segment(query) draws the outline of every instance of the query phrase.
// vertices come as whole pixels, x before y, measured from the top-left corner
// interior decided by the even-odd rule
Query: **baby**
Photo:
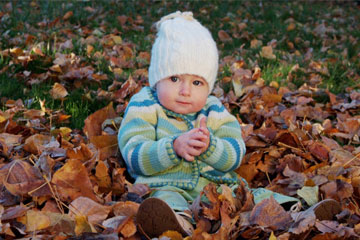
[[[130,175],[135,179],[135,183],[147,184],[152,190],[151,197],[143,201],[139,209],[136,220],[141,231],[151,237],[156,237],[168,230],[174,230],[186,235],[190,235],[193,229],[191,224],[179,214],[189,209],[187,205],[197,197],[206,185],[210,183],[234,185],[239,184],[239,177],[232,171],[238,168],[245,153],[245,145],[241,135],[241,130],[238,120],[230,114],[218,99],[210,94],[214,85],[218,69],[218,50],[210,32],[195,19],[190,11],[182,13],[178,11],[162,18],[156,25],[158,31],[157,36],[152,48],[149,72],[149,87],[145,87],[131,98],[126,110],[118,135],[118,140],[120,149]],[[253,191],[255,197],[265,195],[267,197],[276,194],[265,189]],[[279,203],[298,200],[278,194]]]

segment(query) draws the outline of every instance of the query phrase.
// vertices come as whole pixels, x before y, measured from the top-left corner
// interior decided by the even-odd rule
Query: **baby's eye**
[[[193,81],[193,84],[197,86],[199,86],[203,83],[202,82],[198,80],[194,80],[196,81]]]
[[[175,76],[171,76],[173,77],[170,77],[170,80],[173,82],[177,82],[179,78]]]

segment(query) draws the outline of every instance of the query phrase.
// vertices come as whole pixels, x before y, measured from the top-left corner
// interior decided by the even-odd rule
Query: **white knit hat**
[[[154,87],[157,82],[167,77],[183,74],[193,74],[204,78],[209,85],[209,92],[211,92],[215,82],[218,69],[218,50],[209,30],[200,24],[193,16],[192,12],[182,12],[178,11],[163,17],[155,24],[158,31],[157,36],[152,48],[150,65],[149,70],[149,81],[150,87]]]

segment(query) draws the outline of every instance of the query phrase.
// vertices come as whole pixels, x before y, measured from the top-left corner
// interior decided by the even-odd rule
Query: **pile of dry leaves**
[[[150,192],[149,188],[132,184],[133,180],[128,176],[117,145],[117,132],[121,122],[121,117],[131,96],[146,85],[150,51],[140,51],[136,44],[122,40],[122,33],[115,28],[108,33],[107,25],[103,23],[107,13],[90,7],[85,7],[90,16],[99,20],[100,27],[76,26],[69,22],[74,13],[70,11],[63,16],[41,22],[34,26],[24,23],[30,33],[21,34],[7,39],[13,47],[0,51],[2,57],[10,63],[0,69],[0,74],[6,73],[29,86],[50,81],[55,82],[48,95],[65,102],[69,90],[80,87],[85,89],[84,98],[110,101],[109,105],[88,116],[82,131],[60,126],[71,117],[62,111],[47,108],[44,101],[40,101],[40,109],[28,109],[29,102],[2,98],[3,107],[0,114],[0,237],[7,239],[21,238],[26,239],[147,239],[139,233],[135,217],[140,203]],[[277,58],[276,54],[290,59],[302,54],[310,64],[303,69],[295,63],[287,76],[282,76],[288,86],[293,86],[294,74],[300,71],[308,76],[304,85],[299,89],[281,87],[274,81],[267,87],[262,77],[262,71],[255,62],[247,66],[239,57],[249,50],[242,46],[234,51],[234,56],[227,56],[221,59],[220,72],[224,72],[224,67],[229,67],[229,75],[221,78],[213,92],[231,112],[235,113],[242,126],[247,152],[237,173],[248,181],[251,188],[262,187],[300,199],[302,204],[300,214],[280,205],[272,198],[264,200],[255,205],[251,193],[243,184],[233,191],[225,185],[221,186],[221,194],[215,185],[208,185],[201,194],[207,196],[209,203],[201,202],[199,197],[191,206],[196,224],[195,233],[185,239],[202,240],[243,239],[316,239],[360,239],[360,92],[354,88],[338,96],[318,87],[322,77],[329,74],[327,67],[328,61],[341,61],[335,58],[322,62],[312,61],[312,50],[282,52],[276,46],[276,40],[263,44],[260,36],[253,36],[245,22],[238,21],[230,31],[219,30],[220,49],[235,39],[244,39],[251,42],[250,48],[260,48],[259,57],[270,61]],[[317,221],[312,211],[303,211],[319,201],[330,197],[341,204],[342,211],[331,221]],[[144,32],[144,21],[142,17],[121,15],[116,18],[124,31]],[[341,47],[346,38],[327,38],[325,34],[336,31],[323,23],[314,28],[314,35],[324,39],[324,52],[331,43]],[[104,80],[112,82],[107,89],[99,88],[95,91],[85,86],[90,83],[101,84]],[[75,35],[79,45],[84,46],[86,57],[74,54]],[[159,239],[183,239],[177,232],[166,232]],[[42,62],[46,68],[34,72],[26,67],[35,62]],[[53,56],[43,52],[47,42],[53,42],[52,48],[57,50]],[[0,17],[5,21],[12,12],[12,4],[7,3],[8,10],[0,13]],[[106,61],[111,76],[99,71],[97,66]],[[289,17],[288,33],[301,25]],[[347,76],[355,81],[360,79],[359,75],[353,69],[347,72]],[[48,29],[61,29],[55,39]],[[294,48],[302,39],[286,43]],[[349,44],[356,44],[356,38],[349,36]],[[152,40],[156,34],[150,33],[146,37]],[[132,75],[128,77],[124,72],[132,69]],[[231,21],[229,17],[224,17],[223,22]],[[19,67],[25,70],[14,72]],[[348,55],[347,47],[343,54]],[[96,49],[99,44],[103,50]],[[312,31],[312,25],[306,27]]]

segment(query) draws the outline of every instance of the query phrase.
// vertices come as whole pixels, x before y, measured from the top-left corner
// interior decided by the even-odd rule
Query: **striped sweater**
[[[216,183],[225,183],[230,184],[238,182],[238,176],[232,171],[239,166],[245,153],[245,146],[241,134],[240,126],[236,118],[228,112],[217,98],[213,96],[209,96],[205,105],[202,110],[196,113],[184,115],[173,112],[161,106],[154,91],[150,87],[145,87],[132,97],[127,107],[118,135],[119,146],[130,175],[136,179],[136,183],[145,183],[151,187],[174,186],[187,190],[193,190],[198,182],[200,176]],[[181,134],[195,127],[199,127],[200,119],[205,116],[207,117],[207,127],[210,132],[210,143],[208,149],[191,163],[176,155],[173,146],[173,141]]]

